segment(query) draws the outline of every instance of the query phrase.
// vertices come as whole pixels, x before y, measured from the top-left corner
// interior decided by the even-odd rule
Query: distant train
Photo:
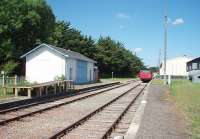
[[[153,74],[151,70],[140,70],[139,74],[138,72],[138,77],[139,77],[141,81],[146,82],[150,82],[148,81],[152,80],[153,76]]]

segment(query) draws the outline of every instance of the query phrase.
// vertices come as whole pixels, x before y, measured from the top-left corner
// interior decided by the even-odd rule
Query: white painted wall
[[[167,75],[180,76],[187,76],[188,74],[186,70],[186,63],[191,60],[192,60],[191,58],[183,57],[178,57],[173,59],[167,60],[166,65],[167,69],[166,67],[166,73]],[[160,69],[160,75],[164,75],[164,63],[162,63],[162,67]]]
[[[94,63],[92,63],[88,62],[87,67],[87,78],[88,82],[93,81],[94,81],[94,76],[93,78],[94,72]],[[91,73],[90,75],[90,71],[91,69]],[[91,77],[90,78],[90,76],[91,76]]]
[[[77,68],[76,63],[77,61],[74,59],[66,58],[66,68],[65,75],[66,79],[68,79],[69,81],[70,77],[70,68],[72,68],[72,80],[74,80],[75,82],[76,78],[76,66]]]
[[[46,47],[41,47],[33,53],[29,54],[26,58],[26,76],[29,82],[36,82],[40,83],[44,82],[53,81],[56,76],[66,75],[65,74],[65,58],[57,53],[51,50]]]

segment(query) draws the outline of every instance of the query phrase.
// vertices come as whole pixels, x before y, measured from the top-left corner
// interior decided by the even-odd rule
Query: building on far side
[[[194,82],[198,83],[196,82],[200,83],[200,57],[196,58],[188,62],[187,63],[187,69],[189,81],[190,79],[193,83]]]
[[[188,73],[186,69],[186,63],[191,60],[193,59],[191,58],[190,58],[184,55],[185,56],[173,58],[172,59],[168,59],[166,62],[166,75],[170,75],[175,78],[182,77],[187,77],[188,75]],[[160,65],[160,69],[159,71],[161,76],[165,75],[164,74],[164,65],[163,61]]]

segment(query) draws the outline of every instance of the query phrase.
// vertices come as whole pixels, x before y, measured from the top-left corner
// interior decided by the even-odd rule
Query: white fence
[[[18,76],[10,77],[6,76],[4,77],[0,77],[0,86],[4,86],[2,85],[7,86],[20,85],[24,85],[29,83],[27,82],[25,77],[23,76]]]

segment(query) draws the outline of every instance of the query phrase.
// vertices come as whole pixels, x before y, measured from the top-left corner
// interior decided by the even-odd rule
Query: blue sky
[[[143,59],[144,63],[151,66],[157,65],[158,63],[159,49],[163,50],[163,37],[164,31],[163,27],[164,7],[164,3],[166,0],[47,0],[48,4],[52,7],[53,11],[56,16],[57,20],[62,20],[70,22],[72,26],[82,31],[82,33],[86,35],[90,35],[96,40],[101,36],[109,36],[116,40],[120,41],[124,44],[126,48],[132,51],[136,51],[136,54]],[[168,21],[168,58],[174,58],[172,57],[187,55],[193,57],[198,57],[200,54],[200,37],[200,6],[200,0],[167,0]]]

